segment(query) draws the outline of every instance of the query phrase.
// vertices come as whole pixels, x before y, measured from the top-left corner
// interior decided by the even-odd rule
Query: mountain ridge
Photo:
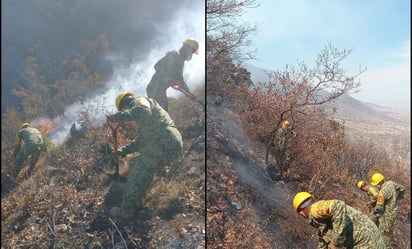
[[[369,102],[365,102],[347,94],[345,94],[334,103],[332,107],[343,107],[348,105],[356,105],[360,107],[367,113],[372,112],[374,113],[379,112],[380,114],[387,113],[391,113],[391,116],[395,115],[398,119],[406,121],[410,123],[410,112],[409,112],[393,107],[384,106]],[[253,65],[249,63],[245,63],[243,66],[251,73],[251,79],[254,84],[266,82],[269,78],[267,73],[273,71],[267,69],[261,68]],[[350,118],[352,117],[342,112],[343,118]]]
[[[344,123],[346,132],[350,140],[359,143],[370,143],[385,150],[392,157],[404,160],[410,160],[410,112],[399,111],[395,108],[383,106],[359,100],[347,94],[344,94],[326,105],[326,111],[335,119]],[[251,74],[251,79],[254,84],[263,83],[269,79],[267,73],[271,71],[248,64],[243,65]],[[325,91],[320,94],[328,94]]]

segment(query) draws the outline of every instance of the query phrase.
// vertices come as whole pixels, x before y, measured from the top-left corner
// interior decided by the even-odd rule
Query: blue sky
[[[344,61],[343,68],[347,74],[355,74],[360,66],[367,67],[367,71],[359,76],[361,83],[360,92],[350,95],[360,100],[384,106],[410,111],[410,0],[376,0],[372,1],[344,0],[291,0],[287,1],[271,0],[256,0],[260,7],[247,9],[241,20],[252,25],[257,24],[258,32],[251,37],[254,46],[258,51],[255,60],[249,61],[252,65],[271,70],[283,69],[285,65],[297,66],[297,61],[303,61],[310,66],[314,63],[316,57],[325,47],[328,42],[340,50],[353,48],[353,52]]]

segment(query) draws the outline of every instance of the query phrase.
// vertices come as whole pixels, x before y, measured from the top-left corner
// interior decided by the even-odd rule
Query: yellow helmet
[[[361,180],[357,182],[357,186],[360,190],[362,186],[363,186],[364,182],[365,181]]]
[[[309,199],[314,199],[314,196],[311,194],[307,192],[300,192],[296,194],[293,200],[293,207],[296,212],[298,212],[300,207],[303,203]]]
[[[130,92],[121,92],[116,99],[115,104],[118,111],[120,111],[120,105],[124,97],[129,96],[134,97],[134,93]]]
[[[198,42],[192,39],[187,39],[182,43],[188,45],[193,48],[193,54],[198,54],[198,50],[199,46]]]
[[[20,130],[21,129],[27,126],[28,127],[32,127],[30,123],[24,123],[20,126]]]
[[[288,120],[286,120],[282,122],[282,127],[285,128],[290,127],[291,124],[290,123]]]
[[[376,173],[372,175],[371,178],[371,185],[373,186],[377,186],[383,179],[384,181],[384,177],[383,175],[379,173]]]

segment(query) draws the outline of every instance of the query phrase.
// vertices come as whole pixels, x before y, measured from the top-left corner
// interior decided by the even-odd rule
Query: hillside
[[[228,103],[214,104],[210,99],[207,110],[207,222],[207,240],[208,248],[263,248],[306,249],[316,248],[316,230],[308,225],[306,220],[294,213],[292,206],[292,200],[295,193],[301,191],[308,191],[308,183],[295,178],[286,179],[282,181],[271,181],[264,169],[264,145],[256,143],[249,139],[235,113],[230,110]],[[338,197],[366,214],[367,210],[363,202],[364,195],[352,186],[333,182],[324,187],[330,191],[325,193],[324,198],[335,198]],[[406,200],[400,203],[400,216],[395,228],[395,238],[398,243],[398,248],[406,249],[410,248],[410,213],[409,204]],[[212,99],[212,95],[207,97]]]
[[[123,184],[118,182],[110,181],[107,174],[112,173],[114,168],[109,163],[107,150],[111,145],[111,133],[106,124],[89,127],[82,136],[71,137],[62,145],[52,150],[37,164],[34,174],[29,178],[23,177],[25,167],[16,182],[9,177],[11,170],[11,153],[2,157],[2,182],[2,248],[205,248],[205,116],[202,107],[185,98],[174,100],[170,103],[171,115],[182,134],[184,143],[184,149],[178,162],[168,167],[164,172],[155,176],[152,188],[145,201],[146,210],[135,219],[122,224],[111,218],[108,212],[111,207],[119,205]],[[139,155],[131,154],[120,165],[120,173],[126,177],[128,170],[133,164],[133,158]],[[123,144],[128,141],[128,137],[121,135],[118,143]]]
[[[345,126],[348,138],[355,142],[371,143],[378,147],[384,149],[392,158],[398,158],[409,163],[410,159],[410,113],[400,111],[395,109],[361,101],[347,94],[345,94],[328,105],[327,109],[332,116],[332,113],[335,119],[345,122]],[[247,63],[246,68],[250,71],[252,80],[255,84],[267,81],[268,77],[265,70]]]
[[[297,183],[291,183],[287,185],[283,182],[273,182],[266,174],[264,168],[262,147],[250,141],[233,113],[222,105],[208,104],[207,131],[207,234],[208,248],[303,248],[312,234],[308,233],[299,234],[292,226],[297,225],[302,227],[306,225],[304,220],[299,218],[290,207],[292,202],[293,190],[299,188]],[[307,248],[317,248],[313,241]],[[298,243],[305,237],[305,243]]]

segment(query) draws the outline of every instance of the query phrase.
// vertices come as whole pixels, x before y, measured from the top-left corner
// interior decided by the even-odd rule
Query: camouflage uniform
[[[285,128],[281,127],[277,132],[276,136],[277,140],[278,150],[276,163],[278,168],[282,174],[286,171],[289,165],[290,161],[290,149],[291,145],[290,141],[292,137],[295,133],[293,132],[291,127],[287,127]]]
[[[35,128],[31,127],[26,127],[19,130],[16,136],[16,139],[14,147],[14,155],[15,161],[13,174],[16,178],[22,167],[23,162],[31,155],[31,160],[29,168],[27,172],[29,176],[30,175],[35,165],[38,161],[42,151],[48,151],[43,137],[39,130]]]
[[[123,196],[121,209],[134,211],[143,209],[143,199],[150,188],[151,181],[154,174],[162,169],[166,165],[178,159],[180,153],[183,146],[181,134],[175,127],[174,123],[167,112],[154,100],[144,97],[137,97],[131,102],[133,108],[118,112],[112,116],[117,121],[122,122],[135,121],[138,125],[138,134],[135,139],[121,148],[121,157],[137,151],[141,153],[136,159],[135,164],[128,177],[125,187]]]
[[[183,71],[185,59],[185,55],[176,51],[168,51],[166,55],[155,64],[155,72],[150,81],[146,89],[147,95],[149,97],[156,100],[167,112],[168,110],[168,101],[166,93],[167,88],[171,86],[176,83],[179,83],[184,90],[189,91],[189,89],[183,78]]]
[[[379,224],[379,220],[377,216],[373,211],[374,206],[375,207],[377,200],[379,191],[374,187],[369,185],[367,185],[366,188],[367,188],[367,192],[368,200],[367,204],[369,212],[369,216],[373,222],[377,225]]]
[[[384,238],[386,244],[388,249],[393,248],[391,244],[391,240],[393,232],[394,225],[397,218],[398,209],[397,206],[397,201],[400,194],[402,195],[405,191],[405,187],[393,181],[390,180],[383,183],[379,192],[376,205],[373,211],[379,218],[379,229]]]
[[[378,229],[368,217],[359,211],[346,204],[340,200],[323,200],[313,203],[309,215],[309,224],[318,229],[318,234],[319,238],[318,243],[318,249],[327,249],[329,242],[339,248],[344,247],[348,249],[385,249],[386,247],[382,237]]]

